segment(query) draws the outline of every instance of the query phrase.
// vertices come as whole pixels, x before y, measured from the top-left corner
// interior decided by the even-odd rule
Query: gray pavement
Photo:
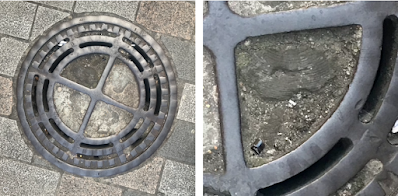
[[[195,157],[194,140],[195,131],[194,110],[194,34],[195,30],[194,3],[189,2],[48,2],[36,1],[38,2],[0,2],[0,45],[1,49],[0,54],[0,195],[133,195],[137,196],[164,195],[194,195],[194,161]],[[177,116],[167,139],[159,150],[149,159],[137,168],[125,173],[107,178],[94,178],[75,176],[63,171],[49,163],[36,152],[24,134],[19,122],[16,110],[16,86],[17,76],[24,56],[34,42],[41,35],[58,22],[93,13],[94,14],[117,15],[126,19],[139,26],[155,38],[166,50],[166,54],[172,62],[177,78],[179,105]]]

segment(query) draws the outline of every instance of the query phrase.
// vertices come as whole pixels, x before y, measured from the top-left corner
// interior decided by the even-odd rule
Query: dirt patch
[[[82,123],[84,117],[91,100],[89,96],[85,94],[67,87],[63,85],[56,83],[54,86],[54,104],[57,112],[60,118],[64,124],[70,128],[73,132],[78,132]]]
[[[107,63],[109,59],[109,55],[97,54],[84,55],[86,56],[79,57],[68,64],[64,69],[61,74],[61,76],[80,84],[87,87],[92,89],[96,87],[99,81]]]
[[[277,159],[295,149],[305,141],[322,126],[340,104],[354,76],[359,55],[361,42],[362,30],[360,26],[351,26],[283,33],[249,38],[238,44],[235,50],[237,76],[240,102],[242,135],[245,158],[248,166],[253,167],[259,166]],[[265,150],[259,155],[255,155],[251,148],[256,139],[261,139],[265,144]]]
[[[103,90],[104,94],[117,101],[131,107],[137,108],[139,103],[139,96],[138,86],[135,77],[132,72],[127,65],[117,58],[112,69],[104,85]]]

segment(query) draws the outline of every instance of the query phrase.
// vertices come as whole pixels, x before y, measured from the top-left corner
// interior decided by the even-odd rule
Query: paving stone
[[[112,178],[104,179],[105,181],[110,183],[115,184],[144,192],[152,194],[155,194],[157,185],[159,180],[164,159],[160,158],[161,157],[157,157],[147,163],[143,163],[146,165],[138,169]]]
[[[0,195],[55,195],[55,193],[59,179],[60,179],[60,173],[44,169],[26,164],[16,161],[5,159],[0,159]]]
[[[184,120],[190,122],[195,123],[195,85],[190,84],[186,83],[184,87],[184,88],[181,100],[180,105],[177,116],[177,119]]]
[[[39,155],[33,155],[33,158],[32,163],[37,166],[41,166],[47,168],[45,169],[50,169],[54,170],[58,168],[56,166],[52,164],[41,156]]]
[[[28,162],[32,162],[31,161],[33,154],[32,152],[24,142],[19,131],[18,130],[17,124],[15,120],[8,119],[6,118],[0,117],[0,156],[3,156],[12,158],[17,159]]]
[[[122,193],[122,189],[120,188],[107,185],[96,182],[91,180],[87,178],[81,178],[73,176],[68,174],[63,174],[62,178],[58,192],[57,196],[63,196],[63,195],[67,196],[71,195],[78,196],[96,196],[121,195]]]
[[[175,120],[175,127],[173,132],[171,136],[165,144],[160,150],[160,155],[168,158],[180,161],[195,164],[195,124],[183,121]]]
[[[153,194],[149,194],[147,193],[134,190],[130,190],[130,189],[128,190],[124,192],[123,192],[122,196],[154,196]]]
[[[51,6],[59,8],[70,11],[72,11],[73,5],[74,2],[72,1],[34,1],[36,2]]]
[[[3,37],[0,40],[0,49],[1,47],[0,56],[0,74],[3,74],[8,75],[13,77],[16,69],[23,54],[27,48],[28,44],[11,38]],[[0,30],[1,28],[1,21],[2,19],[0,17]],[[0,5],[1,7],[1,2]]]
[[[182,41],[179,39],[167,36],[162,36],[161,39],[170,53],[171,53],[172,59],[177,70],[177,74],[178,78],[179,78],[190,81],[190,82],[194,83],[195,79],[195,43],[186,41]]]
[[[12,111],[13,100],[12,97],[13,94],[12,89],[12,80],[7,78],[1,77],[0,75],[0,114],[5,115],[10,115]]]
[[[194,166],[192,166],[172,161],[167,160],[165,166],[162,177],[159,189],[159,192],[163,193],[168,196],[195,195],[195,170]]]
[[[30,40],[34,40],[37,36],[41,35],[44,31],[59,21],[67,17],[69,14],[67,13],[39,6],[37,11],[36,18],[34,23]]]
[[[191,39],[194,33],[195,29],[195,5],[188,2],[141,2],[141,4],[137,16],[137,22],[143,25],[147,28],[153,31],[187,39]]]
[[[88,12],[107,12],[119,15],[133,21],[135,20],[135,17],[138,6],[138,2],[118,1],[113,2],[97,1],[78,1],[77,3],[76,1],[76,6],[74,11],[77,13]]]
[[[37,5],[31,3],[23,2],[0,2],[0,33],[6,34],[22,38],[27,39],[29,38],[29,34],[33,23],[35,11]]]

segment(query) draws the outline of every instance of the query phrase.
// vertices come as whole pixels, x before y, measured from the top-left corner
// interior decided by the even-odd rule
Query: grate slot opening
[[[45,112],[48,112],[49,110],[47,95],[49,83],[49,81],[47,78],[44,83],[43,89],[42,93],[43,105]]]
[[[119,156],[116,153],[108,155],[101,156],[97,156],[87,155],[77,153],[77,157],[81,159],[88,160],[106,160],[113,159],[117,157]]]
[[[110,148],[114,146],[113,143],[104,144],[100,145],[96,145],[90,144],[82,143],[81,142],[80,147],[84,148],[93,149],[103,149]]]
[[[93,46],[98,46],[107,47],[111,48],[113,45],[113,44],[105,42],[86,42],[81,44],[80,43],[79,47],[82,48]]]
[[[62,137],[67,141],[70,143],[74,143],[74,139],[65,134],[58,126],[53,119],[49,119],[49,121],[54,130]]]
[[[62,47],[57,44],[56,45],[51,48],[51,49],[46,55],[41,62],[39,66],[39,67],[41,70],[48,61],[52,54],[53,54],[60,48]],[[71,39],[67,38],[62,41],[66,42],[65,44],[69,42],[70,40]]]
[[[395,62],[397,57],[398,47],[398,40],[397,38],[398,34],[398,30],[397,26],[398,22],[398,18],[395,16],[388,16],[383,23],[383,38],[381,54],[379,65],[375,79],[370,93],[364,105],[359,113],[359,118],[361,122],[365,123],[369,123],[374,117],[378,112],[383,101],[386,93],[388,89],[392,78]]]
[[[144,70],[142,66],[137,60],[138,59],[134,58],[134,56],[127,51],[121,48],[119,48],[118,52],[119,50],[119,52],[122,56],[123,57],[133,62],[139,70],[141,72],[145,71]]]
[[[142,119],[144,118],[140,118],[139,120],[133,129],[120,139],[121,142],[124,142],[130,138],[141,126],[144,120]]]
[[[88,31],[80,33],[79,34],[77,37],[78,38],[88,36],[97,35],[110,37],[114,38],[118,36],[118,34],[111,32],[109,32],[105,30],[101,31]]]
[[[51,139],[52,137],[49,132],[48,132],[46,128],[42,122],[38,123],[38,124],[40,128],[44,134],[48,139]]]
[[[134,148],[140,144],[147,136],[150,132],[154,126],[155,125],[154,122],[150,122],[150,124],[149,125],[145,131],[137,141],[131,145]]]
[[[161,86],[158,74],[154,74],[155,83],[156,87],[156,103],[154,115],[155,113],[156,117],[159,113],[162,100]]]
[[[294,176],[284,181],[265,188],[261,189],[257,192],[257,196],[266,196],[264,195],[280,196],[292,192],[309,183],[317,179],[325,173],[336,164],[351,150],[353,145],[351,140],[347,138],[341,138],[325,155],[312,165],[308,168]]]
[[[125,37],[122,38],[123,42],[124,42],[131,46],[138,51],[141,55],[149,65],[151,68],[154,67],[153,63],[152,61],[146,53],[146,52],[142,50],[142,48],[138,46],[139,45],[135,43],[129,39]]]
[[[142,143],[151,131],[153,128],[155,124],[154,122],[150,122],[149,126],[147,128],[143,134],[142,134],[140,138],[131,145],[122,151],[126,154],[130,154],[131,151]],[[146,149],[142,149],[143,151],[141,153]],[[140,154],[135,155],[137,156]]]
[[[32,105],[32,106],[34,113],[35,116],[38,116],[38,109],[36,100],[37,84],[39,80],[39,75],[35,75],[33,80],[31,93]]]
[[[145,99],[144,111],[148,111],[150,103],[150,91],[148,79],[144,79],[145,91],[146,94]]]
[[[74,51],[74,49],[72,48],[70,49],[69,49],[58,57],[54,63],[52,65],[49,70],[50,73],[54,73],[53,72],[59,64],[63,59]]]

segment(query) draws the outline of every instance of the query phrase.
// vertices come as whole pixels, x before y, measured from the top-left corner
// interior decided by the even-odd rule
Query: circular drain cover
[[[18,114],[25,133],[38,152],[49,161],[65,171],[82,176],[100,177],[114,175],[128,170],[137,166],[148,158],[156,151],[167,136],[175,115],[177,103],[177,91],[174,73],[169,61],[161,48],[154,39],[135,25],[117,18],[106,16],[88,16],[77,18],[61,24],[37,41],[28,54],[22,65],[18,79],[17,95],[18,99]],[[133,90],[123,94],[129,82],[134,83]],[[114,91],[122,91],[122,95],[113,95]],[[123,77],[130,72],[131,77]]]

